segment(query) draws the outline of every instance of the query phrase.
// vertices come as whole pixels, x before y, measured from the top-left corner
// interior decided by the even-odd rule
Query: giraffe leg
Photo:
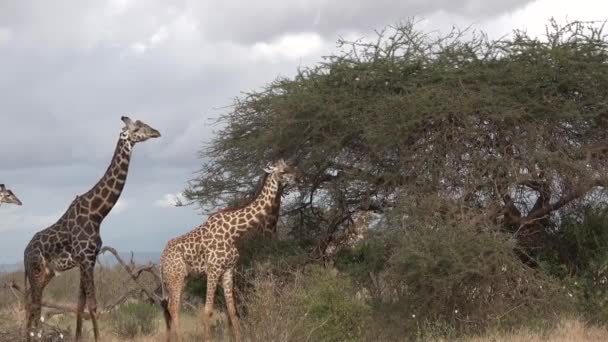
[[[30,299],[27,305],[27,319],[25,331],[27,341],[30,341],[32,336],[38,332],[34,331],[38,328],[41,315],[42,289],[38,287],[32,287],[30,290]]]
[[[204,308],[204,326],[206,338],[211,339],[211,318],[213,314],[214,306],[214,299],[220,273],[218,272],[211,272],[207,274],[207,287],[206,300]]]
[[[95,342],[99,341],[99,331],[96,316],[96,310],[97,308],[95,295],[94,276],[94,261],[81,265],[81,283],[85,294],[87,306],[90,316],[93,327]],[[76,341],[79,341],[81,337],[81,332],[77,331],[75,337]]]
[[[229,269],[224,272],[223,277],[223,287],[226,304],[230,320],[233,330],[234,337],[237,342],[242,340],[241,332],[240,327],[240,322],[236,310],[234,297],[233,292],[233,269]]]
[[[36,330],[40,324],[43,290],[53,277],[53,275],[46,272],[41,263],[34,263],[34,266],[27,266],[25,271],[29,282],[30,288],[26,290],[25,296],[26,302],[26,323],[24,331],[26,339],[26,341],[30,341],[32,333],[36,334]]]
[[[82,333],[82,321],[84,309],[86,302],[86,294],[84,288],[84,283],[82,278],[81,276],[79,294],[79,298],[77,307],[76,326],[76,336],[80,337]]]
[[[166,338],[167,342],[171,340],[171,333],[172,329],[175,333],[176,339],[177,342],[181,342],[179,313],[180,309],[183,289],[184,288],[185,276],[181,275],[172,279],[172,283],[169,285],[167,289],[169,293],[168,305],[169,315],[170,319],[167,325],[167,331]]]

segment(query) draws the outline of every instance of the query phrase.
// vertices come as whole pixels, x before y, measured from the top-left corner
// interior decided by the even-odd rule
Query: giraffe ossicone
[[[125,124],[120,133],[113,157],[104,175],[91,189],[73,200],[64,214],[53,224],[47,228],[36,233],[25,248],[24,257],[26,292],[26,313],[25,338],[29,341],[32,333],[39,325],[41,314],[41,304],[43,291],[52,278],[62,272],[76,267],[80,268],[80,289],[77,310],[75,340],[80,340],[82,333],[82,320],[85,304],[87,305],[92,322],[95,341],[99,341],[99,332],[96,316],[96,303],[94,281],[94,270],[96,259],[102,245],[100,234],[101,223],[118,201],[126,181],[133,146],[148,139],[161,137],[159,131],[138,120],[134,122],[124,115],[121,119]]]
[[[267,173],[262,177],[262,184],[257,194],[250,203],[241,207],[221,210],[209,216],[206,222],[191,231],[168,242],[161,256],[161,271],[164,292],[163,307],[167,327],[166,340],[170,341],[173,330],[180,341],[179,324],[179,310],[186,277],[190,274],[207,275],[207,289],[204,313],[206,318],[205,329],[208,337],[210,333],[208,321],[213,312],[215,292],[220,281],[223,288],[228,314],[236,341],[241,340],[240,324],[237,316],[232,287],[234,270],[239,256],[237,244],[241,236],[248,231],[256,230],[272,234],[275,230],[279,214],[282,191],[285,185],[297,183],[297,171],[281,160],[270,167],[263,170]]]

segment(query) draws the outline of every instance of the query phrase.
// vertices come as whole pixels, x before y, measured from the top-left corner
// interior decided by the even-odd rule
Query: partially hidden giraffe
[[[241,340],[240,322],[237,315],[233,293],[233,276],[239,253],[237,246],[240,238],[248,231],[260,231],[265,234],[274,234],[279,212],[282,190],[285,185],[294,184],[298,178],[295,170],[281,159],[272,166],[266,169],[260,190],[250,203],[241,207],[221,210],[209,216],[206,222],[193,230],[168,242],[161,256],[161,273],[163,281],[164,294],[163,305],[167,330],[165,339],[170,342],[173,330],[177,341],[181,340],[179,329],[179,310],[186,277],[191,274],[207,276],[207,287],[206,300],[203,314],[205,319],[204,326],[207,337],[210,337],[209,320],[213,313],[215,291],[221,279],[228,313],[234,336],[237,341]]]
[[[3,203],[10,204],[14,204],[20,206],[23,204],[11,190],[6,188],[4,184],[0,184],[0,205]]]
[[[82,333],[82,318],[85,304],[87,305],[93,326],[95,341],[99,341],[99,332],[97,324],[94,279],[94,270],[96,259],[102,245],[99,226],[117,202],[126,182],[132,149],[136,143],[161,136],[157,130],[138,120],[134,122],[124,115],[121,119],[125,125],[120,133],[113,157],[104,175],[90,190],[74,199],[64,214],[51,226],[35,234],[25,249],[24,256],[26,291],[26,314],[25,337],[28,342],[34,334],[34,329],[38,328],[41,312],[41,302],[44,288],[57,273],[79,266],[80,274],[80,286],[77,310],[75,341],[80,340]]]

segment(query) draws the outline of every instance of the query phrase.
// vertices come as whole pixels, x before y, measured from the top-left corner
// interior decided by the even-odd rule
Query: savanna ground
[[[455,30],[445,35],[417,31],[415,22],[408,21],[379,30],[376,38],[338,42],[339,52],[310,67],[300,69],[294,78],[279,78],[261,89],[241,96],[219,120],[220,128],[214,140],[201,153],[201,169],[185,191],[186,199],[206,212],[252,200],[264,167],[282,157],[299,170],[302,182],[285,190],[278,239],[267,240],[253,236],[242,240],[240,266],[235,286],[245,334],[253,341],[503,341],[608,341],[608,41],[603,22],[548,23],[545,37],[532,37],[517,29],[511,36],[492,41],[481,33]],[[100,317],[105,340],[159,340],[163,330],[158,306],[149,305],[124,270],[99,267],[96,271],[98,308],[107,308]],[[194,278],[187,286],[183,332],[192,340],[201,340],[201,321],[197,317],[206,282]],[[45,294],[49,302],[75,303],[78,283],[76,273],[68,272],[52,282]],[[14,331],[21,321],[22,309],[9,289],[0,292],[1,329]],[[220,341],[229,337],[220,294],[215,334]],[[45,323],[73,330],[74,317],[56,315]],[[150,292],[158,287],[150,274],[140,278]],[[21,274],[3,275],[3,280],[22,282]],[[126,293],[130,293],[127,303],[116,303]]]
[[[118,266],[114,268],[100,267],[97,273],[98,284],[97,289],[101,308],[114,305],[119,294],[132,292],[133,296],[100,316],[101,340],[111,342],[134,341],[145,342],[164,341],[164,321],[159,308],[138,295],[139,288],[133,284],[126,272]],[[285,314],[291,311],[303,312],[302,308],[290,308],[293,299],[273,297],[282,291],[274,278],[270,277],[264,280],[254,280],[259,290],[242,305],[253,305],[244,321],[248,341],[323,341],[314,335],[316,330],[322,330],[324,325],[312,326],[304,323],[295,315]],[[421,331],[418,340],[445,341],[457,340],[465,342],[534,341],[608,341],[608,329],[584,323],[584,320],[572,317],[555,317],[555,322],[545,326],[532,326],[504,331],[489,331],[479,336],[446,336],[444,328],[427,325],[426,335]],[[18,339],[25,312],[22,305],[7,287],[0,291],[0,341],[14,341]],[[46,307],[43,311],[45,322],[46,335],[38,341],[71,341],[75,327],[75,316],[70,313],[65,314]],[[188,295],[182,318],[182,330],[185,341],[200,341],[204,339],[201,314],[202,303],[196,296]],[[55,279],[48,288],[46,300],[54,303],[74,304],[78,281],[78,272],[70,271]],[[400,336],[397,328],[393,337],[383,337],[376,329],[386,329],[383,323],[374,328],[372,324],[362,324],[373,330],[352,339],[355,340],[378,341],[408,341],[408,335]],[[219,309],[212,322],[215,341],[230,341],[230,331],[223,308]],[[4,284],[14,282],[19,283],[23,276],[21,271],[0,275],[0,283]],[[90,321],[85,321],[84,336],[92,341],[92,332]],[[151,277],[140,282],[152,290],[156,285]],[[320,277],[340,278],[335,270]],[[324,279],[335,286],[339,281]],[[360,295],[355,301],[366,301]],[[337,340],[352,340],[343,336]],[[59,333],[65,334],[59,339]],[[331,295],[339,295],[338,291]]]

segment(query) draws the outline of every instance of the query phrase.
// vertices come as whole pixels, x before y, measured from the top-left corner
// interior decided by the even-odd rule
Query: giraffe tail
[[[168,303],[168,299],[166,295],[164,282],[163,277],[162,262],[161,264],[160,275],[161,281],[162,299],[161,297],[160,304],[161,306],[163,311],[163,315],[165,320],[167,331],[170,331],[171,327],[171,320],[172,322],[171,315],[169,309]]]
[[[24,269],[24,288],[23,292],[24,300],[24,305],[27,305],[28,299],[28,284],[27,277],[27,273]]]
[[[165,321],[167,330],[169,331],[171,328],[171,321],[172,321],[168,305],[168,300],[165,298],[164,298],[160,301]]]

